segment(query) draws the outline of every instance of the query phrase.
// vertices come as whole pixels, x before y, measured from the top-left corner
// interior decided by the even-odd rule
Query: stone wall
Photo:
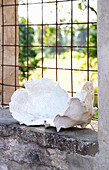
[[[8,66],[4,66],[3,69],[3,83],[9,85],[15,85],[15,68],[13,67]],[[5,6],[3,7],[4,19],[4,24],[7,25],[15,25],[15,6]],[[15,45],[15,26],[5,26],[4,29],[4,45]],[[10,65],[15,65],[15,47],[11,46],[4,46],[4,60],[3,64]],[[2,82],[2,66],[1,68],[2,60],[2,49],[3,49],[1,45],[2,45],[2,26],[1,28],[2,22],[2,9],[1,4],[2,0],[0,0],[0,83]],[[4,93],[3,94],[4,97],[3,98],[5,104],[8,104],[12,95],[16,88],[8,86],[4,86],[3,89]],[[4,0],[4,5],[9,4],[14,4],[14,1],[12,0]],[[18,24],[18,5],[16,8],[16,24]],[[16,44],[18,44],[18,27],[16,27]],[[16,64],[18,65],[18,48],[16,48]],[[18,67],[16,69],[16,80],[18,86]],[[2,86],[0,84],[0,101],[1,101]],[[17,1],[16,1],[17,3],[19,2]]]
[[[94,156],[98,151],[97,132],[91,129],[85,129],[73,128],[66,130],[62,130],[58,134],[54,128],[45,129],[43,126],[37,127],[28,127],[23,125],[19,125],[12,117],[9,111],[7,110],[0,110],[0,170],[93,170],[94,168],[93,160]]]
[[[108,170],[109,168],[109,30],[109,1],[107,0],[98,0],[98,28],[97,26],[98,34],[98,96],[99,114],[99,131],[98,135],[99,147],[99,154],[97,158],[100,169],[104,169]]]

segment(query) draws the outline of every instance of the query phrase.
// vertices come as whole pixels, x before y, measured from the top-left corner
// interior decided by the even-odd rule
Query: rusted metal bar
[[[7,24],[9,25],[5,24],[4,27],[13,26],[28,26],[25,24],[19,24],[13,25],[15,24]],[[86,24],[87,26],[88,22],[76,22],[78,23],[74,22],[73,21],[73,25],[75,25],[79,24],[77,25],[82,24]],[[71,22],[67,23],[57,23],[57,25],[66,25],[71,25]],[[34,24],[28,23],[29,26],[42,26],[42,24]],[[56,25],[55,23],[47,24],[47,23],[44,24],[43,22],[43,26],[47,26],[48,25],[49,26]],[[97,22],[89,22],[89,24],[97,24]]]
[[[71,1],[71,85],[72,97],[73,95],[73,52],[72,54],[73,50],[73,1]]]
[[[73,69],[69,68],[61,68],[57,67],[57,69],[58,70],[67,70],[72,71],[70,70],[79,71],[84,71],[88,72],[86,71],[94,72],[98,72],[98,70],[95,70],[91,69],[93,70],[89,69],[91,70],[83,69],[79,69],[71,68]],[[38,66],[28,66],[30,68],[38,68],[43,69],[41,68],[46,69],[56,69],[55,67],[46,67],[42,66],[44,67]],[[3,64],[3,66],[10,67],[15,67],[15,65],[9,65]],[[22,65],[24,66],[16,65],[16,67],[22,67],[27,68],[27,66],[26,66]]]
[[[17,36],[16,38],[17,34],[16,23],[17,18],[16,7],[16,0],[15,0],[15,47],[16,45],[17,43]],[[17,51],[16,47],[15,48],[15,91],[16,89],[16,61],[17,55]]]
[[[47,2],[42,2],[45,4],[49,3],[47,4],[56,3],[56,0],[53,1],[47,1],[49,2],[45,1]],[[28,5],[42,4],[43,3],[41,2],[37,2],[33,3],[28,3]],[[7,4],[9,5],[5,4],[2,6],[15,6],[15,4]],[[62,1],[57,1],[58,3],[61,2],[67,2],[72,0],[64,0]],[[22,5],[27,5],[27,3],[23,3],[19,4],[16,4],[17,6]],[[72,1],[76,1],[78,0],[74,0]]]
[[[3,87],[4,79],[4,65],[3,67],[4,63],[4,46],[2,46],[2,107],[4,103],[4,85]],[[3,0],[2,1],[2,44],[4,44],[4,13]]]
[[[43,46],[44,48],[43,41],[43,35],[44,31],[43,24],[43,0],[42,1],[42,47],[41,45],[42,49],[42,79],[43,77]]]
[[[89,0],[87,0],[87,79],[89,82],[89,47],[88,49],[89,43]]]
[[[28,0],[27,1],[27,81],[29,77],[29,70],[28,66],[29,60],[29,47],[28,49],[29,43],[29,36],[28,38],[29,34],[29,27],[28,23],[29,25],[29,20],[28,7]]]
[[[9,46],[16,47],[14,46],[21,47],[41,47],[43,46],[38,45],[40,46],[36,45],[14,45],[6,44],[1,46]],[[77,49],[82,48],[98,48],[95,46],[71,46],[74,48],[79,48]],[[55,46],[46,46],[44,45],[43,47],[57,47]],[[72,47],[70,46],[56,46],[59,47]]]
[[[58,22],[58,7],[57,0],[56,1],[56,82],[58,79],[58,73],[57,68],[58,60],[58,56],[57,56],[58,54],[57,51],[58,53],[57,49],[58,51],[57,45],[58,47],[58,38],[57,40],[58,32],[58,24],[57,26]]]

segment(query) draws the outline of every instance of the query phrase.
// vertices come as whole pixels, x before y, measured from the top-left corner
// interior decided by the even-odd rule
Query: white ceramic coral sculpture
[[[58,132],[62,128],[67,128],[72,127],[78,125],[79,125],[83,128],[85,128],[87,124],[89,124],[90,123],[93,116],[95,115],[97,108],[93,108],[94,98],[94,91],[93,82],[91,81],[87,81],[83,86],[80,92],[76,93],[75,97],[72,97],[69,102],[68,104],[68,108],[66,109],[64,113],[56,115],[56,117],[54,119],[54,123]]]
[[[54,81],[54,80],[43,78],[39,78],[36,80],[32,81],[28,81],[24,83],[25,87],[25,89],[19,89],[15,91],[11,98],[11,101],[9,105],[13,117],[22,124],[31,125],[40,125],[45,123],[47,126],[54,125],[53,123],[54,117],[58,114],[56,113],[64,112],[67,106],[68,102],[68,96],[67,92],[60,87],[59,83]]]
[[[68,96],[67,92],[60,87],[59,83],[54,81],[54,80],[44,78],[40,78],[38,79],[33,81],[29,81],[25,82],[25,89],[19,89],[15,91],[11,98],[11,101],[9,105],[10,107],[10,111],[12,112],[12,116],[18,121],[22,124],[31,125],[38,125],[45,124],[45,127],[52,126],[56,126],[57,131],[60,131],[61,128],[67,128],[79,125],[83,128],[87,126],[86,125],[90,123],[93,116],[95,115],[97,108],[93,108],[94,98],[94,90],[93,83],[94,82],[90,81],[85,82],[80,92],[76,93],[77,94],[68,101]]]

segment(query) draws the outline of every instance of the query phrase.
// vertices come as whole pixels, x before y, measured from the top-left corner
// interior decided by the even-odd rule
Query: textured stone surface
[[[103,0],[98,0],[98,24],[97,28],[98,32],[98,43],[97,41],[98,47],[98,95],[99,115],[99,129],[98,133],[99,149],[99,155],[97,155],[96,160],[96,161],[98,164],[100,170],[104,169],[107,170],[109,169],[109,1],[107,0],[101,1]],[[100,161],[97,161],[98,160]]]
[[[88,157],[81,156],[77,154],[73,155],[74,154],[69,154],[68,156],[67,154],[68,166],[68,170],[92,170],[96,169],[97,170],[97,165],[95,168],[94,159],[94,158],[87,156]]]
[[[6,110],[0,110],[0,166],[1,170],[36,170],[68,170],[72,168],[70,167],[76,167],[76,166],[81,167],[82,161],[84,164],[85,160],[85,157],[89,156],[93,157],[98,151],[97,132],[93,130],[89,129],[85,129],[73,128],[65,130],[62,129],[59,133],[57,133],[55,128],[51,128],[45,129],[43,126],[29,127],[23,125],[19,125],[17,121],[13,119],[8,109],[4,109]],[[73,160],[74,155],[79,155],[81,159],[77,161],[77,156]],[[88,165],[88,161],[86,159],[86,165]]]
[[[15,85],[15,68],[13,67],[5,66],[3,70],[3,83],[6,84],[11,85]],[[4,57],[3,64],[10,65],[15,65],[15,47],[9,46],[4,46]],[[15,45],[15,27],[13,26],[7,26],[9,27],[4,27],[4,44],[7,45]],[[4,24],[7,25],[11,24],[15,25],[15,7],[13,6],[6,7],[6,5],[3,9],[4,13]],[[2,10],[1,3],[2,5],[2,0],[0,0],[0,83],[2,83],[2,66],[1,68],[2,60],[2,46],[1,46],[3,42],[2,41]],[[9,103],[12,95],[16,88],[8,86],[4,86],[3,91],[4,91],[3,96],[4,103],[7,104]],[[4,0],[3,2],[5,5],[10,4],[14,4],[13,0]],[[18,44],[18,27],[16,27],[16,44]],[[16,48],[16,64],[18,64],[18,48]],[[18,86],[18,68],[16,68],[16,82]],[[16,8],[16,25],[18,21],[18,14],[17,16],[18,10],[18,5]],[[1,104],[2,87],[0,84],[0,102]],[[16,3],[18,3],[18,0],[16,0]]]

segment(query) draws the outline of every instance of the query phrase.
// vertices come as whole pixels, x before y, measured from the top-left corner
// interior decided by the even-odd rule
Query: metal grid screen
[[[90,21],[90,0],[86,1],[87,5],[86,10],[87,10],[86,15],[86,21],[82,22],[74,21],[74,12],[75,4],[78,0],[63,0],[57,1],[59,0],[53,1],[41,0],[33,1],[27,0],[23,3],[19,3],[18,4],[16,0],[11,4],[5,4],[4,1],[6,0],[2,0],[2,82],[0,83],[2,87],[2,91],[3,93],[5,85],[6,86],[11,86],[15,88],[15,90],[20,87],[18,83],[17,85],[16,78],[16,69],[21,67],[25,67],[27,70],[27,80],[29,80],[29,69],[33,68],[37,68],[41,70],[41,76],[44,77],[44,70],[49,69],[51,70],[55,70],[56,80],[56,81],[60,81],[58,75],[58,71],[61,70],[69,71],[70,73],[70,90],[67,90],[69,94],[73,95],[76,91],[74,89],[74,77],[73,75],[75,71],[79,73],[80,72],[86,72],[87,78],[87,80],[90,80],[90,73],[93,72],[97,72],[97,70],[95,69],[90,69],[90,65],[89,61],[90,55],[90,49],[97,49],[96,45],[94,46],[90,45],[89,39],[90,33],[90,24],[95,25],[98,23],[96,22]],[[15,30],[15,37],[17,36],[17,28],[21,27],[25,27],[25,25],[27,29],[26,36],[27,40],[27,44],[22,44],[17,43],[17,38],[15,38],[15,40],[14,44],[5,44],[4,39],[5,33],[4,31],[5,27],[13,27]],[[73,62],[73,51],[75,51],[75,49],[85,49],[87,54],[86,63],[86,67],[85,69],[79,68],[75,68],[75,66]],[[76,45],[75,46],[74,39],[74,27],[83,24],[84,24],[86,28],[86,32],[87,36],[86,40],[86,44]],[[70,68],[64,67],[59,67],[58,64],[58,49],[60,48],[68,48],[70,52]],[[29,27],[32,26],[40,26],[41,28],[41,41],[40,45],[29,45]],[[36,47],[41,48],[41,58],[40,62],[41,62],[40,66],[31,66],[29,63],[29,48],[31,48],[32,47]],[[70,33],[70,43],[67,45],[63,45],[58,43],[59,33],[59,27],[64,25],[69,26],[71,30]],[[55,26],[56,30],[55,37],[56,41],[54,45],[46,45],[44,42],[44,27],[47,26]],[[33,6],[31,5],[40,5],[41,9],[41,22],[39,23],[30,23],[29,18],[29,6]],[[55,23],[45,23],[44,20],[44,7],[45,3],[49,5],[54,4],[55,8]],[[58,8],[59,8],[59,3],[65,3],[68,2],[70,3],[69,15],[70,14],[69,22],[59,22],[59,18],[60,16]],[[44,66],[44,48],[54,48],[55,50],[55,67],[49,66]],[[4,47],[7,47],[15,47],[15,61],[14,65],[9,64],[5,63],[4,62],[5,55],[4,54]],[[13,67],[15,68],[15,72],[14,85],[4,83],[4,68],[7,67]],[[4,9],[9,7],[14,7],[15,23],[16,24],[5,24],[4,19]],[[27,49],[26,52],[26,57],[27,55],[26,62],[26,66],[17,64],[16,60],[17,54],[17,48],[21,48],[19,47],[24,47]],[[22,10],[25,6],[26,7],[27,19],[26,17],[27,23],[25,24],[18,24],[16,19],[18,14],[16,10],[18,6],[22,6]],[[2,92],[2,104],[2,105],[6,105],[6,103],[4,103],[4,97]],[[66,80],[67,82],[67,78],[66,76]]]

